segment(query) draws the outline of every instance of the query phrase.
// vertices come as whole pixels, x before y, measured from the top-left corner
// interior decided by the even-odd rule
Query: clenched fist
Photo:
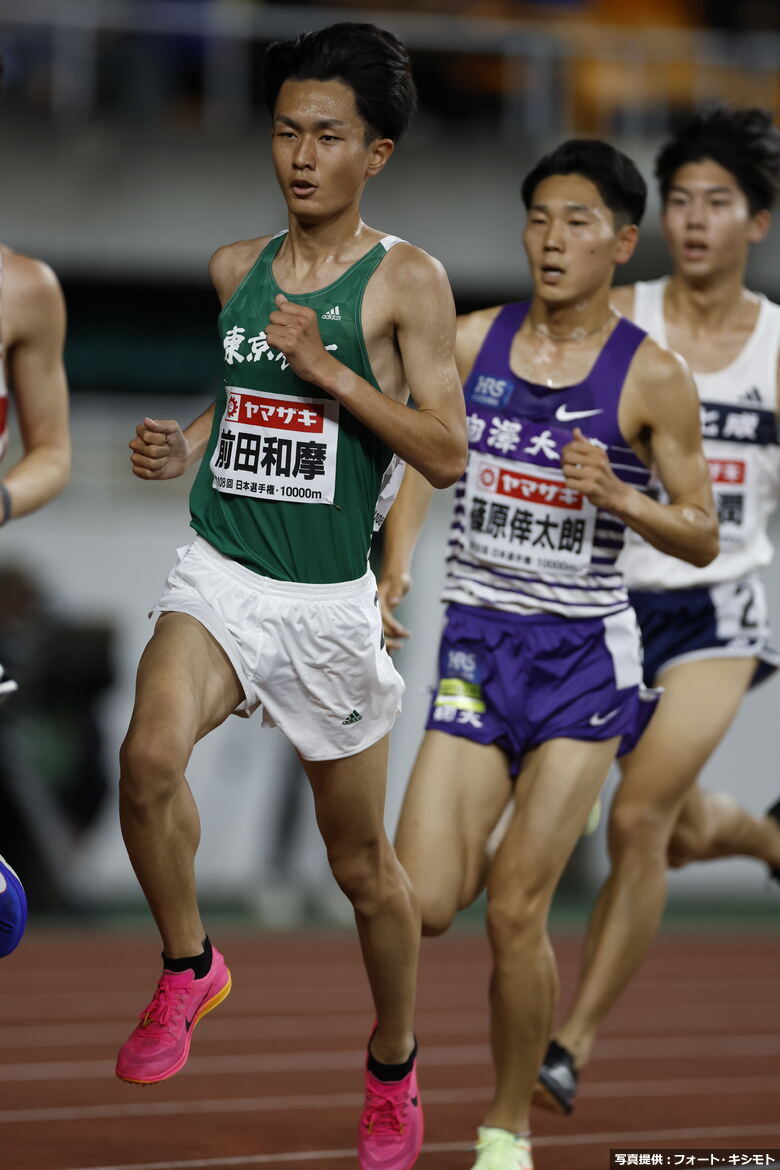
[[[178,477],[189,467],[191,460],[190,446],[178,423],[174,420],[157,420],[146,418],[136,428],[136,436],[129,444],[133,474],[140,478],[148,480],[154,479],[163,480]]]
[[[268,343],[272,348],[282,353],[296,374],[304,380],[319,385],[323,384],[324,372],[329,365],[336,364],[336,359],[330,356],[323,344],[319,331],[317,314],[310,308],[287,300],[282,293],[275,298],[277,309],[270,314],[266,335]]]
[[[567,486],[582,493],[591,504],[608,511],[619,512],[623,509],[628,497],[633,489],[617,477],[612,470],[606,450],[590,442],[579,428],[574,428],[572,440],[562,449],[562,469]]]

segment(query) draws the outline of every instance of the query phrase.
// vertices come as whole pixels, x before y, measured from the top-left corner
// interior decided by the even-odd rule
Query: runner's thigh
[[[591,809],[612,764],[619,742],[619,736],[608,740],[592,741],[558,738],[545,742],[527,754],[516,784],[515,811],[491,865],[488,886],[489,897],[514,891],[521,897],[543,892],[551,894],[587,822]]]
[[[186,614],[168,611],[159,618],[153,635],[144,652],[138,670],[135,702],[130,731],[164,729],[173,742],[190,743],[190,749],[201,737],[220,724],[244,700],[244,693],[233,667],[224,651],[200,622]]]
[[[621,760],[622,776],[612,808],[626,800],[644,800],[668,809],[676,807],[696,780],[700,771],[725,734],[737,713],[755,670],[755,658],[700,659],[671,666],[659,675],[658,684],[664,688],[658,707],[636,748]]]
[[[494,745],[484,745],[438,731],[427,731],[418,754],[404,799],[396,839],[399,859],[409,875],[423,906],[436,903],[452,913],[471,902],[482,886],[486,842],[512,795],[507,761],[503,752]]]

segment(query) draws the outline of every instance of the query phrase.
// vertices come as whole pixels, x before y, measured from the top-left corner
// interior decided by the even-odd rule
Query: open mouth
[[[552,282],[561,278],[566,274],[560,266],[552,264],[546,264],[541,266],[541,271],[543,280]]]
[[[312,194],[317,189],[316,185],[305,180],[296,180],[291,183],[291,189],[296,196],[304,198]]]
[[[709,250],[707,245],[699,241],[686,241],[683,245],[683,253],[686,259],[694,260],[703,258]]]

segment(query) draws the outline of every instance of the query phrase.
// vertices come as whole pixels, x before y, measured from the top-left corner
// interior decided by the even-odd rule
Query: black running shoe
[[[780,826],[780,798],[767,811],[765,815],[775,820]],[[780,885],[780,869],[769,867],[769,873],[770,879],[776,882]]]
[[[553,1039],[549,1045],[538,1075],[537,1083],[534,1094],[533,1103],[549,1111],[564,1115],[572,1114],[576,1095],[578,1076],[571,1053]]]

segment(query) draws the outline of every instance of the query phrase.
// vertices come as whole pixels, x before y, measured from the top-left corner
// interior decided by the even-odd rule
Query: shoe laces
[[[152,1023],[156,1023],[163,1027],[169,1024],[183,1007],[186,996],[186,990],[182,987],[175,986],[163,977],[159,981],[152,1000],[140,1014],[141,1026],[146,1027]]]
[[[513,1170],[533,1170],[529,1145],[525,1139],[518,1139],[509,1131],[488,1127],[487,1132],[481,1128],[475,1148],[479,1155],[478,1164],[479,1170],[506,1170],[511,1166]]]
[[[408,1087],[404,1080],[394,1093],[387,1082],[383,1083],[381,1092],[376,1091],[371,1085],[367,1086],[364,1116],[364,1125],[368,1134],[375,1138],[386,1137],[394,1138],[403,1134],[406,1124],[406,1116],[408,1109]]]

